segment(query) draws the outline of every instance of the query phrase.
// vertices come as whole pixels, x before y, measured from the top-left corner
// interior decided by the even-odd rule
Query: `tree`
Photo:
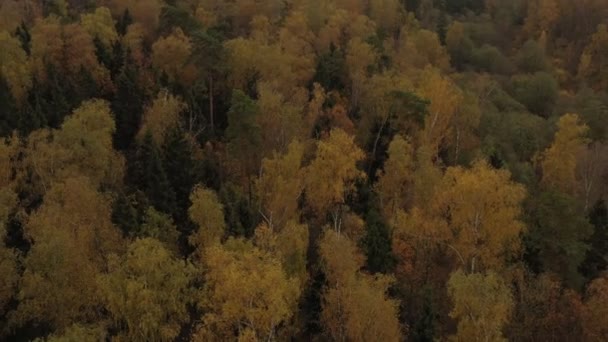
[[[228,140],[228,152],[233,161],[237,163],[235,171],[241,178],[247,180],[243,183],[249,188],[250,198],[252,184],[251,177],[253,173],[257,172],[261,158],[259,149],[261,141],[261,132],[257,120],[259,113],[259,108],[253,99],[252,99],[240,90],[234,90],[232,96],[230,109],[228,113],[228,127],[226,130],[226,136]]]
[[[394,34],[399,27],[400,19],[403,10],[400,2],[396,0],[371,0],[369,6],[370,18],[382,29],[389,35]]]
[[[402,329],[397,318],[398,302],[389,298],[386,293],[392,281],[390,277],[382,276],[372,277],[359,272],[363,259],[353,242],[343,235],[331,230],[326,230],[319,244],[319,252],[321,256],[323,269],[328,281],[328,285],[323,294],[321,319],[327,335],[333,340],[339,341],[350,340],[373,341],[398,341],[402,339]]]
[[[545,150],[542,156],[541,165],[543,173],[541,183],[548,189],[555,189],[567,194],[574,195],[577,188],[576,170],[577,166],[577,156],[582,153],[587,143],[585,136],[588,131],[588,126],[581,123],[578,114],[564,114],[557,123],[558,129],[555,135],[553,144]]]
[[[16,293],[16,286],[19,280],[19,276],[17,267],[18,255],[14,250],[5,245],[7,234],[6,230],[11,212],[15,209],[17,201],[17,195],[14,190],[14,185],[11,178],[12,168],[11,160],[15,151],[13,143],[0,138],[0,170],[0,271],[3,276],[0,282],[0,315],[4,315],[6,306]],[[0,332],[1,337],[3,332]]]
[[[81,14],[81,24],[91,36],[97,38],[107,47],[111,46],[118,40],[118,36],[110,10],[105,7],[97,7],[93,13]]]
[[[588,279],[594,279],[608,268],[608,208],[606,202],[603,200],[599,200],[591,209],[589,215],[589,220],[594,229],[593,233],[588,241],[590,248],[587,252],[585,259],[580,268],[582,274]]]
[[[457,167],[449,168],[446,173],[432,205],[440,216],[444,217],[449,227],[449,240],[453,245],[461,262],[473,273],[481,264],[481,269],[499,268],[507,258],[517,255],[520,247],[519,234],[525,230],[525,226],[519,219],[521,211],[521,205],[526,193],[524,187],[510,180],[510,175],[509,171],[492,169],[486,162],[478,161],[468,170]]]
[[[399,209],[405,209],[407,204],[410,202],[413,183],[414,161],[414,151],[411,143],[400,135],[396,135],[391,142],[388,149],[388,158],[384,165],[384,169],[380,174],[376,187],[385,219],[391,221],[394,217]]]
[[[528,341],[549,340],[576,340],[583,336],[579,294],[572,290],[564,287],[561,281],[554,274],[544,273],[537,275],[524,271],[521,275],[516,270],[513,282],[515,286],[514,293],[519,294],[513,297],[516,301],[511,321],[505,332],[509,340]]]
[[[121,151],[131,146],[133,139],[138,131],[142,118],[144,109],[143,106],[146,99],[145,90],[142,86],[140,81],[139,70],[134,64],[128,63],[121,71],[116,80],[116,92],[111,104],[112,110],[115,116],[116,130],[114,137],[114,146]]]
[[[162,153],[160,149],[153,139],[152,135],[148,130],[137,147],[133,164],[129,166],[129,175],[131,182],[144,192],[152,204],[156,209],[166,213],[173,213],[175,210],[175,193],[172,188],[163,165]]]
[[[76,322],[100,319],[98,309],[101,304],[99,289],[94,280],[106,266],[107,256],[111,253],[120,253],[124,247],[120,232],[112,225],[110,202],[100,194],[86,177],[66,179],[62,182],[56,182],[45,196],[43,205],[30,216],[24,229],[25,235],[33,245],[24,261],[24,273],[20,283],[18,296],[19,302],[15,317],[15,323],[19,326],[31,320],[47,323],[59,332]]]
[[[517,64],[521,71],[531,73],[547,70],[547,60],[545,48],[540,45],[537,41],[533,40],[528,40],[522,47],[518,53],[517,58]]]
[[[503,327],[508,323],[513,307],[513,298],[510,289],[500,277],[495,272],[466,274],[459,270],[452,274],[448,283],[448,291],[454,303],[454,307],[449,316],[459,321],[456,335],[452,337],[456,341],[507,341],[502,334]]]
[[[0,31],[0,75],[9,86],[12,95],[18,103],[22,103],[25,99],[27,93],[32,86],[32,71],[26,53],[22,48],[18,39],[13,37],[6,31]]]
[[[332,44],[330,47],[329,51],[322,55],[318,60],[316,68],[316,72],[313,79],[315,83],[319,83],[322,87],[328,91],[334,90],[341,91],[345,88],[345,78],[347,74],[346,63],[343,53]]]
[[[419,94],[430,101],[429,114],[425,119],[424,124],[424,129],[421,133],[421,142],[437,153],[442,146],[450,132],[452,119],[462,102],[463,98],[461,91],[447,78],[440,75],[438,71],[431,69],[427,69],[423,78],[423,82],[420,87]]]
[[[608,299],[608,278],[604,277],[600,277],[591,282],[586,291],[582,311],[582,319],[583,331],[587,341],[605,341],[608,337],[608,311],[605,304]]]
[[[356,163],[363,159],[364,153],[355,144],[352,137],[340,129],[334,129],[326,140],[318,142],[316,156],[312,163],[307,167],[305,179],[307,202],[316,213],[322,217],[329,212],[331,212],[335,231],[340,231],[341,220],[340,216],[341,208],[345,201],[345,196],[354,190],[354,184],[358,179],[362,179],[365,175],[357,167]]]
[[[264,159],[262,162],[261,174],[256,182],[257,196],[259,197],[261,208],[261,212],[270,228],[280,230],[290,220],[297,219],[298,213],[298,202],[304,189],[303,173],[302,162],[304,150],[304,145],[294,140],[289,146],[287,153],[282,155],[277,154],[271,159]]]
[[[593,232],[593,227],[583,215],[579,204],[572,196],[553,190],[549,190],[535,196],[530,208],[529,218],[531,223],[529,227],[529,234],[527,238],[527,253],[531,259],[541,265],[532,268],[552,272],[559,275],[568,286],[576,288],[582,285],[583,280],[579,272],[579,267],[589,249],[587,241]]]
[[[533,113],[546,118],[551,115],[558,97],[558,86],[557,82],[552,75],[546,72],[541,71],[530,75],[517,75],[513,76],[511,81],[512,85],[512,93],[514,98],[526,107]]]
[[[195,184],[200,177],[198,171],[199,162],[195,158],[195,149],[192,145],[190,137],[185,135],[178,127],[168,131],[165,137],[165,143],[163,147],[164,165],[169,181],[176,196],[176,212],[173,213],[178,224],[185,222],[187,218],[187,211],[190,204],[189,197]]]
[[[452,65],[460,69],[464,67],[471,59],[473,53],[474,45],[471,39],[466,32],[464,24],[458,21],[454,21],[449,27],[446,36],[446,48],[450,55]]]
[[[125,256],[111,255],[108,262],[108,273],[97,277],[105,305],[113,321],[114,327],[118,329],[118,338],[122,338],[132,341],[147,341],[151,339],[163,341],[171,341],[178,336],[184,323],[188,321],[188,305],[192,299],[191,283],[193,278],[194,268],[191,264],[180,259],[174,255],[159,241],[153,238],[136,239],[130,244]]]
[[[190,40],[181,29],[177,28],[171,34],[156,41],[152,46],[152,62],[154,66],[167,75],[170,82],[180,84],[185,86],[189,86],[193,84],[197,76],[197,72],[193,64],[189,63],[191,59],[192,47]]]
[[[193,338],[196,342],[212,339],[232,339],[237,338],[245,340],[273,339],[280,333],[280,329],[289,323],[296,309],[299,290],[297,279],[288,277],[283,269],[279,260],[269,253],[263,251],[242,239],[230,239],[224,246],[218,245],[212,246],[206,250],[204,259],[207,267],[205,292],[200,297],[199,305],[207,313],[202,317],[202,321]],[[242,283],[243,278],[250,280]]]
[[[11,132],[17,129],[20,120],[19,113],[15,100],[11,92],[9,85],[4,77],[0,75],[0,137],[4,137],[9,136]],[[32,119],[29,123],[34,123]]]
[[[224,235],[226,226],[225,223],[223,208],[219,201],[217,194],[211,190],[205,188],[201,186],[196,186],[190,196],[190,200],[192,204],[189,210],[189,216],[192,221],[198,225],[198,231],[189,237],[190,244],[200,249],[199,252],[203,253],[205,249],[219,243]]]
[[[598,26],[597,31],[593,35],[590,42],[586,47],[582,53],[578,69],[578,76],[584,80],[587,80],[593,88],[604,89],[608,86],[608,75],[605,71],[608,65],[608,61],[605,56],[608,51],[606,49],[606,45],[608,42],[608,26],[604,24]]]
[[[153,101],[151,105],[145,110],[142,125],[139,131],[138,138],[141,140],[149,132],[158,146],[163,146],[168,133],[178,128],[180,119],[180,113],[186,109],[186,105],[177,97],[171,94],[167,90],[162,90]]]
[[[122,182],[123,168],[123,158],[112,149],[112,135],[115,129],[108,103],[102,100],[93,100],[85,102],[66,119],[59,130],[39,130],[30,134],[25,152],[24,164],[34,177],[31,182],[34,187],[40,187],[38,191],[42,193],[51,186],[52,182],[80,175],[86,176],[96,186],[104,185],[111,188]]]
[[[391,231],[389,227],[382,219],[379,213],[374,209],[370,209],[366,217],[366,234],[362,241],[367,259],[367,268],[370,273],[387,273],[393,268],[394,262],[394,258],[392,254],[391,243]]]

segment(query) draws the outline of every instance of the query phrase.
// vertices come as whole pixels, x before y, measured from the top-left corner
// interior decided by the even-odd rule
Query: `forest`
[[[549,341],[608,341],[608,2],[604,0],[0,0],[0,340],[50,342],[143,341],[421,341]]]

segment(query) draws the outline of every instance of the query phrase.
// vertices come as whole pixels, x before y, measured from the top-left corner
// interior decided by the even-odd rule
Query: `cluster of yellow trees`
[[[504,341],[604,341],[608,339],[608,210],[603,200],[608,193],[608,56],[607,5],[601,0],[466,1],[330,0],[52,0],[44,2],[4,0],[0,6],[0,339],[37,339],[43,341],[234,341],[332,340],[341,341]]]

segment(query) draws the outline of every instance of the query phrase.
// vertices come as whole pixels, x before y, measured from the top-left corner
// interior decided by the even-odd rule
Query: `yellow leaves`
[[[158,39],[152,46],[152,62],[154,66],[166,74],[171,82],[177,82],[187,86],[193,84],[197,76],[197,71],[194,65],[189,62],[192,51],[192,46],[189,38],[183,32],[180,28],[176,28],[170,35]]]
[[[166,134],[177,127],[179,123],[179,114],[186,109],[186,106],[181,99],[173,95],[165,90],[161,90],[153,102],[146,110],[144,114],[143,123],[138,134],[138,139],[142,140],[147,133],[150,132],[156,144],[162,146],[165,140]]]
[[[441,75],[438,71],[429,68],[422,74],[422,82],[419,88],[419,94],[430,101],[429,114],[425,119],[425,126],[421,138],[422,144],[429,146],[436,153],[450,133],[452,120],[463,100],[462,92],[454,85],[450,79]]]
[[[208,297],[201,303],[206,312],[203,318],[203,323],[199,328],[194,340],[223,340],[233,338],[235,331],[241,332],[247,328],[251,330],[245,333],[249,338],[268,339],[275,335],[280,326],[291,319],[296,309],[297,302],[300,292],[297,280],[288,278],[283,269],[278,259],[243,240],[229,240],[225,246],[215,245],[206,250],[205,257],[207,272],[206,290]]]
[[[225,227],[223,208],[215,192],[198,185],[193,191],[190,198],[192,204],[188,211],[190,219],[199,227],[198,231],[189,237],[190,244],[198,248],[201,253],[205,249],[211,246],[219,243],[224,233]]]
[[[231,86],[238,89],[245,89],[249,81],[255,77],[259,77],[259,81],[272,84],[274,89],[281,92],[287,99],[300,94],[314,74],[313,57],[290,52],[278,44],[262,45],[257,41],[241,38],[237,38],[224,43],[228,56],[227,64],[232,72],[229,78]]]
[[[481,263],[482,267],[501,267],[503,260],[519,250],[519,235],[525,228],[519,217],[521,213],[521,204],[525,196],[525,191],[524,187],[511,181],[509,171],[493,169],[486,162],[476,162],[469,171],[458,167],[448,169],[433,202],[433,206],[437,213],[446,217],[451,234],[450,240],[459,254],[460,260],[474,271],[477,263]]]
[[[358,170],[356,164],[364,158],[364,152],[353,142],[354,138],[340,129],[335,129],[331,131],[329,138],[318,143],[316,157],[307,169],[305,181],[306,187],[306,193],[309,205],[319,214],[323,214],[330,208],[337,204],[342,204],[346,195],[350,192],[354,190],[354,185],[356,181],[365,177],[365,175],[362,171]]]
[[[118,39],[118,35],[116,31],[113,19],[110,10],[106,7],[97,7],[93,13],[86,13],[81,15],[81,24],[91,36],[96,37],[109,48]]]
[[[393,279],[389,277],[382,276],[372,277],[358,271],[363,264],[363,258],[352,241],[345,236],[328,229],[319,243],[319,252],[323,262],[324,272],[327,277],[329,285],[323,295],[323,310],[321,314],[322,323],[328,336],[333,340],[339,341],[346,340],[369,341],[398,341],[402,339],[401,330],[397,317],[398,311],[398,302],[387,297],[386,293]]]
[[[451,317],[458,320],[458,330],[456,335],[451,337],[453,341],[507,341],[502,334],[503,327],[508,323],[514,304],[510,289],[496,273],[490,271],[486,274],[476,273],[467,275],[460,270],[452,274],[448,283],[448,291],[454,302],[454,309],[449,313]]]
[[[23,101],[32,84],[32,74],[30,65],[26,54],[17,38],[13,37],[6,31],[0,31],[0,75],[5,78],[11,89],[13,97],[19,102]]]
[[[98,277],[98,282],[102,290],[104,300],[112,318],[119,325],[125,324],[124,335],[118,337],[130,341],[173,341],[180,332],[182,326],[188,319],[188,304],[193,299],[190,286],[194,273],[193,266],[172,254],[161,242],[151,238],[137,239],[129,245],[127,253],[123,259],[113,254],[109,267],[109,273]]]
[[[329,282],[335,284],[342,284],[346,282],[360,270],[364,263],[364,257],[353,242],[345,236],[331,230],[326,230],[319,244],[319,252],[323,261],[324,272]]]
[[[101,184],[112,186],[122,182],[123,162],[121,155],[114,151],[112,145],[112,136],[115,129],[108,102],[101,100],[90,100],[82,104],[71,116],[67,117],[60,130],[39,130],[30,134],[26,151],[25,166],[32,170],[36,178],[33,185],[42,187],[41,191],[48,188],[52,182],[80,175],[86,176],[97,186]]]
[[[588,81],[595,89],[605,89],[608,85],[608,73],[605,71],[608,64],[607,52],[608,36],[608,26],[603,24],[598,26],[597,31],[592,35],[591,40],[581,55],[578,70],[578,77]]]
[[[262,142],[262,155],[270,157],[272,153],[285,151],[290,143],[294,140],[306,137],[301,110],[302,106],[297,99],[285,97],[280,90],[275,90],[273,86],[265,81],[258,84],[258,99],[257,104],[259,108],[259,114],[256,118],[262,132],[266,133],[261,136]]]
[[[389,35],[398,29],[403,13],[403,8],[398,0],[370,0],[369,9],[370,13],[370,17],[377,25],[385,30]]]
[[[409,141],[397,134],[391,142],[388,149],[388,158],[384,165],[384,169],[379,176],[376,186],[377,191],[380,197],[381,205],[387,219],[392,219],[398,209],[405,209],[409,197],[408,191],[412,185],[414,168],[413,159],[413,148]]]
[[[95,278],[105,266],[106,258],[109,253],[122,251],[123,247],[120,233],[112,224],[109,200],[100,195],[85,177],[67,179],[63,182],[57,182],[45,196],[43,205],[29,218],[24,229],[26,237],[32,241],[32,247],[27,256],[19,294],[20,303],[16,318],[20,324],[33,319],[50,322],[56,329],[61,330],[74,322],[97,318],[97,309],[100,304]]]
[[[357,74],[364,75],[367,73],[367,67],[374,65],[378,57],[369,44],[364,42],[359,38],[353,38],[349,43],[347,50],[346,57],[346,62],[352,77]]]
[[[32,29],[31,58],[35,74],[42,80],[46,80],[46,65],[53,65],[56,69],[67,73],[70,78],[75,79],[80,76],[83,71],[89,72],[100,86],[106,90],[110,89],[111,83],[109,71],[98,62],[96,51],[92,36],[82,26],[77,23],[62,25],[57,17],[51,16],[42,20],[38,20]]]
[[[263,214],[268,224],[273,228],[281,229],[285,224],[289,220],[297,218],[298,200],[304,188],[303,179],[303,171],[301,167],[304,150],[304,146],[300,143],[294,140],[289,146],[287,153],[283,155],[275,154],[272,159],[263,159],[260,178],[256,182],[257,193],[262,207]]]
[[[573,195],[576,190],[577,181],[576,176],[577,156],[583,152],[588,140],[584,137],[588,131],[588,126],[580,122],[580,117],[576,114],[565,114],[558,122],[558,129],[555,135],[553,144],[542,153],[541,165],[543,173],[541,182],[545,187],[559,190],[564,193]]]

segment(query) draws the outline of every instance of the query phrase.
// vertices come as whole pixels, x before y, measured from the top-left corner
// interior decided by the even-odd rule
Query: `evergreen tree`
[[[433,342],[434,340],[435,326],[437,318],[433,302],[433,294],[431,286],[425,286],[422,290],[420,296],[423,297],[422,310],[421,315],[417,319],[414,325],[412,333],[412,340],[422,342]]]
[[[446,0],[442,0],[440,3],[440,12],[437,25],[437,33],[439,38],[442,45],[446,45],[446,40],[448,25],[448,20],[446,10]]]
[[[9,87],[4,77],[0,76],[0,137],[5,137],[11,134],[11,132],[17,128],[18,120],[18,113],[16,104]]]
[[[604,200],[600,200],[595,205],[589,214],[589,219],[594,228],[594,233],[588,241],[590,249],[587,253],[585,260],[581,266],[581,271],[585,277],[589,280],[595,279],[599,274],[608,268],[608,210],[606,202]]]
[[[392,254],[391,241],[389,231],[387,225],[383,222],[382,218],[376,209],[371,209],[368,213],[366,219],[366,234],[362,242],[367,259],[367,269],[373,273],[388,273],[393,268],[394,262],[394,258]]]
[[[130,13],[128,8],[126,8],[119,20],[116,23],[116,29],[118,34],[122,36],[126,34],[128,26],[132,24],[133,23],[133,19]]]
[[[95,52],[96,56],[100,63],[106,67],[106,68],[110,68],[112,61],[112,55],[109,50],[107,46],[104,45],[104,44],[98,36],[95,36],[93,40],[95,48]]]
[[[140,223],[140,219],[137,208],[137,204],[133,196],[128,196],[123,193],[119,193],[113,204],[112,219],[113,223],[123,231],[123,235],[127,236],[138,230]]]
[[[314,78],[314,82],[316,82],[323,86],[327,91],[334,90],[342,91],[345,87],[345,78],[347,74],[345,57],[342,51],[336,48],[334,44],[332,43],[328,52],[320,56],[317,66]]]
[[[28,54],[28,57],[30,55],[31,47],[31,36],[27,27],[23,21],[22,21],[20,25],[16,28],[15,34],[19,39],[21,42],[22,47],[24,51]]]
[[[190,205],[189,196],[194,186],[197,182],[195,169],[196,165],[195,161],[192,156],[192,150],[190,144],[185,138],[182,131],[176,128],[168,132],[165,142],[164,153],[165,169],[172,187],[176,196],[176,210],[173,214],[177,223],[181,223],[187,220],[187,212]]]
[[[111,105],[112,111],[115,116],[116,130],[114,138],[114,144],[117,149],[123,150],[128,148],[132,143],[135,135],[139,129],[143,113],[143,106],[145,99],[145,93],[140,84],[138,77],[138,69],[133,65],[126,65],[116,80],[116,93]]]
[[[52,64],[46,65],[47,77],[46,83],[38,83],[39,87],[33,87],[32,92],[37,92],[36,106],[31,106],[41,110],[44,121],[47,125],[53,128],[58,128],[61,124],[66,115],[70,114],[73,108],[81,102],[75,97],[70,88],[76,86],[70,81]]]
[[[175,194],[172,188],[163,165],[162,155],[160,150],[154,141],[149,130],[145,135],[142,142],[137,146],[135,160],[130,171],[131,182],[140,190],[144,192],[152,205],[158,210],[168,213],[173,213],[175,209]]]

